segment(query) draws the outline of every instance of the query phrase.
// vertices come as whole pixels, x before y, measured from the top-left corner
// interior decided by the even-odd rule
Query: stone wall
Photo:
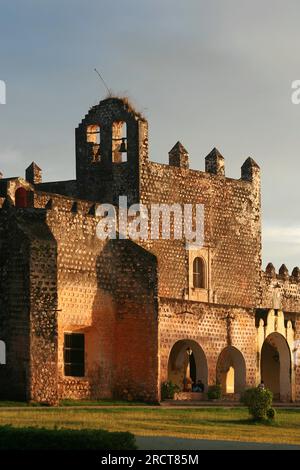
[[[260,185],[259,174],[252,181],[242,180],[235,180],[194,170],[190,170],[144,161],[141,171],[141,201],[145,204],[156,203],[203,204],[205,217],[204,229],[205,233],[204,245],[209,251],[211,259],[211,297],[217,303],[233,305],[254,306],[258,304],[260,296],[261,252]],[[160,240],[147,243],[146,247],[157,256],[159,268],[159,292],[161,296],[183,298],[183,293],[188,287],[188,255],[184,241],[169,240]]]
[[[47,221],[53,232],[58,243],[58,366],[59,396],[73,398],[100,398],[113,396],[138,397],[150,400],[157,400],[158,386],[157,353],[158,345],[157,333],[156,262],[154,257],[129,241],[113,241],[105,243],[96,238],[96,229],[97,219],[91,216],[59,210],[50,210]],[[80,332],[86,334],[86,374],[84,378],[65,378],[63,368],[63,332]]]
[[[0,326],[1,338],[6,342],[7,348],[6,366],[0,366],[1,380],[1,395],[6,398],[22,399],[52,402],[56,400],[56,382],[55,326],[50,318],[55,312],[55,300],[56,296],[55,273],[55,243],[45,224],[45,211],[32,211],[12,208],[8,210],[2,210],[0,220],[1,232],[0,236],[1,248],[1,268],[0,275],[1,289],[0,302],[1,322]]]
[[[58,370],[57,366],[58,352],[58,328],[57,324],[58,308],[57,263],[57,242],[54,238],[51,230],[46,223],[46,211],[35,211],[36,214],[40,216],[38,220],[26,220],[26,228],[24,228],[31,241],[30,248],[30,267],[29,271],[30,283],[30,394],[31,400],[42,403],[56,404],[58,401]]]
[[[29,367],[29,332],[30,328],[29,319],[29,279],[28,275],[29,265],[29,243],[16,223],[16,217],[12,214],[6,213],[2,210],[0,221],[0,338],[6,343],[6,365],[0,365],[0,383],[1,381],[0,393],[1,399],[16,399],[23,400],[29,397],[28,389]]]
[[[222,305],[211,305],[202,303],[176,300],[161,297],[159,305],[160,309],[159,322],[160,348],[160,360],[161,380],[165,381],[168,377],[168,364],[171,351],[174,345],[180,340],[193,340],[202,348],[206,358],[208,367],[208,385],[214,385],[217,380],[217,362],[222,351],[229,346],[236,348],[242,355],[246,364],[246,386],[250,387],[257,385],[256,344],[257,340],[255,322],[255,314],[253,309],[239,308],[232,308]]]
[[[77,184],[76,180],[70,180],[68,181],[49,182],[39,183],[35,184],[34,186],[37,191],[41,191],[51,193],[63,195],[71,197],[77,197]]]
[[[288,271],[276,273],[274,268],[272,271],[268,270],[262,273],[262,297],[261,306],[264,308],[269,308],[282,309],[287,312],[300,312],[300,279],[298,275],[289,275]],[[297,273],[296,269],[292,272],[295,274]]]
[[[140,158],[147,155],[148,136],[147,121],[131,107],[128,101],[111,97],[91,108],[76,130],[76,177],[79,197],[100,202],[116,203],[120,194],[127,195],[130,203],[139,202],[139,174]],[[117,144],[121,145],[120,135],[114,133],[115,125],[123,122],[127,124],[126,144],[127,150],[127,162],[113,161],[113,150]],[[96,145],[97,152],[95,153],[95,144],[89,141],[87,133],[90,126],[98,126],[100,134],[100,143]]]

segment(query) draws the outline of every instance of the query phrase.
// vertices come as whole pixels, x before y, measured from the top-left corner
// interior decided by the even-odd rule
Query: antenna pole
[[[103,78],[99,72],[95,67],[94,70],[97,74],[101,80],[105,87],[109,95],[110,93],[111,95],[111,91],[108,87],[106,83]]]

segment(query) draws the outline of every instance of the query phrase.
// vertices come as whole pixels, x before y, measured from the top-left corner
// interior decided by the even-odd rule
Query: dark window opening
[[[193,287],[196,288],[205,288],[205,267],[203,259],[199,257],[198,257],[194,259],[193,264]]]
[[[85,353],[85,347],[84,334],[74,333],[69,333],[64,335],[64,372],[65,376],[69,376],[82,377],[85,375],[85,363],[84,359]]]

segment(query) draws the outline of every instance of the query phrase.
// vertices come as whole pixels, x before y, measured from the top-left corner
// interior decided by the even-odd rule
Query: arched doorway
[[[195,340],[178,340],[173,346],[170,353],[168,363],[168,380],[179,386],[182,391],[184,387],[184,381],[187,374],[189,374],[193,382],[194,383],[200,380],[202,381],[206,390],[207,390],[208,378],[208,369],[206,357],[204,352],[200,345]]]
[[[244,358],[242,354],[239,350],[232,346],[227,346],[220,354],[217,363],[217,383],[221,384],[223,394],[236,393],[241,393],[245,389],[246,383],[246,366]]]
[[[280,333],[275,332],[268,335],[263,344],[261,352],[261,379],[264,383],[266,387],[272,391],[275,399],[279,400],[287,401],[291,399],[291,356],[290,349],[286,340]]]

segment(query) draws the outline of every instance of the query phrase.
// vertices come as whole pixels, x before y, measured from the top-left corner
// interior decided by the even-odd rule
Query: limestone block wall
[[[255,315],[254,310],[250,309],[220,305],[211,305],[203,303],[183,301],[165,298],[160,298],[159,305],[159,327],[160,349],[160,378],[162,382],[168,379],[168,363],[171,351],[175,343],[185,339],[195,341],[203,349],[208,365],[208,385],[216,384],[217,368],[217,362],[223,350],[230,345],[236,348],[243,356],[246,366],[246,386],[250,387],[258,384],[256,375],[257,367],[256,349],[257,339],[257,333],[255,325]]]
[[[1,337],[6,343],[6,364],[0,367],[1,381],[1,395],[6,398],[55,403],[57,399],[57,388],[56,307],[56,244],[50,232],[45,223],[45,211],[30,211],[12,208],[8,210],[2,210],[0,218],[1,232],[0,236],[1,250],[0,274],[1,280],[1,322],[0,327]]]
[[[127,195],[131,204],[139,201],[139,172],[140,158],[147,154],[148,139],[147,122],[140,113],[136,112],[127,100],[110,97],[90,109],[76,130],[76,174],[78,193],[79,197],[96,201],[116,203],[119,195]],[[116,130],[123,121],[127,127],[126,143],[127,151],[127,162],[113,161],[113,149],[120,145],[122,141],[115,141],[121,137]],[[97,154],[95,159],[94,144],[87,136],[88,126],[98,127],[100,144],[97,144]]]
[[[300,277],[288,274],[288,272],[284,273],[276,273],[274,268],[274,272],[262,272],[262,297],[261,306],[264,308],[270,308],[281,309],[287,312],[300,312]]]
[[[156,261],[154,257],[128,240],[102,242],[96,236],[97,218],[79,212],[73,213],[60,207],[60,210],[49,210],[47,222],[54,235],[58,245],[57,277],[58,287],[58,370],[59,396],[73,398],[96,398],[114,396],[133,397],[156,400],[158,392],[157,338]],[[80,332],[85,334],[86,342],[86,373],[84,378],[65,377],[63,363],[64,332]],[[66,200],[67,208],[70,201]]]
[[[34,185],[35,190],[40,191],[57,194],[59,194],[72,197],[77,197],[77,184],[76,180],[69,180],[69,181],[47,182],[42,183],[38,183]]]
[[[260,299],[261,254],[260,185],[258,172],[252,181],[243,179],[235,180],[222,176],[171,166],[158,164],[144,160],[140,172],[140,186],[141,202],[147,205],[154,203],[204,204],[205,218],[205,245],[209,250],[211,258],[211,282],[212,296],[214,303],[254,307]],[[147,248],[157,256],[158,260],[160,276],[159,281],[159,295],[169,297],[182,298],[184,290],[188,289],[188,258],[185,245],[182,241],[157,240],[148,242]]]
[[[57,369],[58,347],[58,333],[57,322],[58,310],[57,287],[57,243],[44,220],[34,223],[32,222],[26,226],[26,231],[30,236],[31,241],[30,252],[30,266],[29,270],[30,284],[30,377],[29,381],[30,387],[30,399],[34,401],[55,404],[58,402],[58,373]]]
[[[30,289],[28,272],[29,266],[30,243],[19,226],[17,214],[12,214],[2,210],[0,216],[0,339],[6,343],[6,364],[0,365],[0,399],[8,399],[25,400],[30,398],[28,383],[30,356],[29,348],[30,326],[29,320],[30,308]]]

